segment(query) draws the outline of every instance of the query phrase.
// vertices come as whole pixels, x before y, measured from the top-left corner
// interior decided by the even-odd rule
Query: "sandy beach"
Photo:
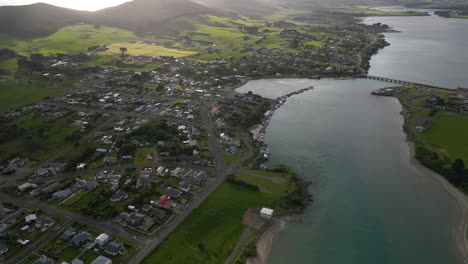
[[[285,229],[287,224],[287,220],[283,218],[275,219],[273,224],[263,233],[257,242],[257,258],[249,258],[246,262],[246,264],[266,264],[267,262],[268,256],[271,250],[272,244],[275,237],[278,233]]]
[[[468,242],[467,238],[468,224],[468,201],[467,196],[455,187],[450,183],[442,176],[419,163],[419,162],[415,157],[415,144],[407,138],[406,141],[409,147],[411,163],[420,170],[425,173],[431,176],[435,180],[440,183],[449,194],[456,200],[460,207],[462,217],[458,226],[454,230],[454,236],[457,242],[460,251],[464,259],[464,263],[468,263]]]

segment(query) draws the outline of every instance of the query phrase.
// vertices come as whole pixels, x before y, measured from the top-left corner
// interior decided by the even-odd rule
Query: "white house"
[[[108,242],[110,238],[110,236],[104,233],[100,235],[95,239],[96,244],[100,245],[98,246],[102,246],[104,245]]]
[[[261,217],[265,219],[269,219],[268,220],[272,218],[274,211],[273,209],[266,208],[262,208],[260,212]]]

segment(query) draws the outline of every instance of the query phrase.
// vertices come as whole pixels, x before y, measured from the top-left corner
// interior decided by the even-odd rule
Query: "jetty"
[[[261,151],[263,158],[267,159],[270,153],[267,145],[265,142],[265,132],[275,111],[279,108],[286,102],[289,97],[303,93],[310,90],[314,89],[311,85],[310,87],[304,88],[287,94],[274,99],[273,105],[271,109],[264,113],[264,118],[260,125],[250,131],[253,135],[253,139],[258,145],[262,146]]]

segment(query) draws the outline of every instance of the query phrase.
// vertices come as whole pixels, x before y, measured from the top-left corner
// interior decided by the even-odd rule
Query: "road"
[[[184,211],[178,215],[166,226],[161,229],[161,232],[152,239],[144,246],[140,250],[134,257],[129,260],[128,264],[139,263],[153,250],[162,242],[166,239],[173,230],[196,208],[215,190],[223,183],[226,178],[226,176],[233,172],[234,166],[228,166],[224,161],[224,154],[217,139],[209,113],[209,109],[212,102],[208,102],[200,108],[200,112],[204,128],[208,135],[208,145],[213,155],[216,165],[217,177],[209,183],[205,187],[202,193],[189,203]]]
[[[140,238],[136,238],[127,233],[127,231],[118,224],[106,223],[95,220],[82,215],[65,210],[52,206],[47,205],[38,201],[32,200],[27,200],[19,198],[4,194],[0,194],[0,200],[22,205],[23,206],[41,210],[48,214],[57,215],[63,216],[78,222],[101,229],[105,232],[110,235],[114,235],[122,237],[135,243],[141,245],[145,244],[145,240]]]
[[[53,228],[45,235],[40,239],[33,244],[28,247],[19,255],[11,259],[6,262],[8,264],[14,264],[19,263],[23,260],[32,255],[32,253],[39,249],[41,247],[48,241],[59,234],[60,232],[65,231],[63,230],[74,222],[70,219],[67,219],[67,220],[63,222],[59,225]]]
[[[132,168],[151,167],[163,165],[173,165],[187,168],[205,170],[215,170],[217,175],[204,187],[202,192],[189,202],[184,211],[173,218],[173,220],[166,224],[156,236],[150,239],[139,238],[131,235],[120,225],[110,222],[100,222],[82,215],[65,210],[36,201],[25,200],[4,194],[0,194],[0,199],[28,207],[39,209],[50,214],[60,215],[72,220],[68,220],[64,224],[73,220],[91,226],[97,227],[112,236],[120,236],[141,246],[140,250],[130,259],[128,263],[139,263],[152,251],[169,236],[170,233],[196,208],[225,181],[226,177],[233,172],[246,173],[253,176],[269,179],[277,183],[283,183],[281,178],[277,179],[251,173],[237,169],[238,164],[248,158],[253,152],[251,144],[249,143],[248,136],[239,131],[238,132],[242,139],[247,145],[247,151],[232,165],[226,164],[224,160],[224,152],[216,136],[212,121],[209,112],[210,107],[216,102],[208,101],[202,104],[199,109],[203,127],[208,135],[208,146],[213,156],[215,167],[208,167],[182,163],[163,163],[155,162],[140,164],[131,164],[111,166],[92,170],[68,173],[35,180],[36,181],[55,180],[72,177],[78,177],[85,174],[93,173],[97,173],[104,170],[120,170]],[[39,246],[47,241],[58,231],[54,231],[47,235],[27,251],[14,259],[15,263],[33,253]],[[119,111],[111,111],[112,115],[138,117],[134,114]],[[7,186],[14,186],[21,177],[15,177],[6,182]],[[171,121],[189,125],[195,125],[194,122],[165,118]],[[77,108],[76,110],[91,111],[99,112],[102,110],[94,110]],[[108,124],[107,122],[98,127],[99,129]],[[138,115],[140,119],[146,115]],[[152,119],[157,116],[151,116]]]

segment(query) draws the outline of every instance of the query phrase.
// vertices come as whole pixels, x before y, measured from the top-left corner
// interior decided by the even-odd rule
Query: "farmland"
[[[467,118],[451,115],[439,114],[434,118],[432,127],[420,135],[422,136],[420,137],[432,147],[448,156],[453,160],[459,158],[463,159],[466,162],[468,162],[468,148],[461,142],[468,142],[468,125],[468,120]]]
[[[168,48],[158,45],[147,44],[141,43],[136,43],[120,42],[118,43],[114,43],[106,47],[109,49],[106,53],[111,54],[120,54],[121,52],[120,48],[125,47],[127,50],[126,54],[138,55],[151,56],[172,56],[177,58],[180,57],[190,56],[191,55],[196,54],[196,52],[188,51],[184,51],[173,49]]]

